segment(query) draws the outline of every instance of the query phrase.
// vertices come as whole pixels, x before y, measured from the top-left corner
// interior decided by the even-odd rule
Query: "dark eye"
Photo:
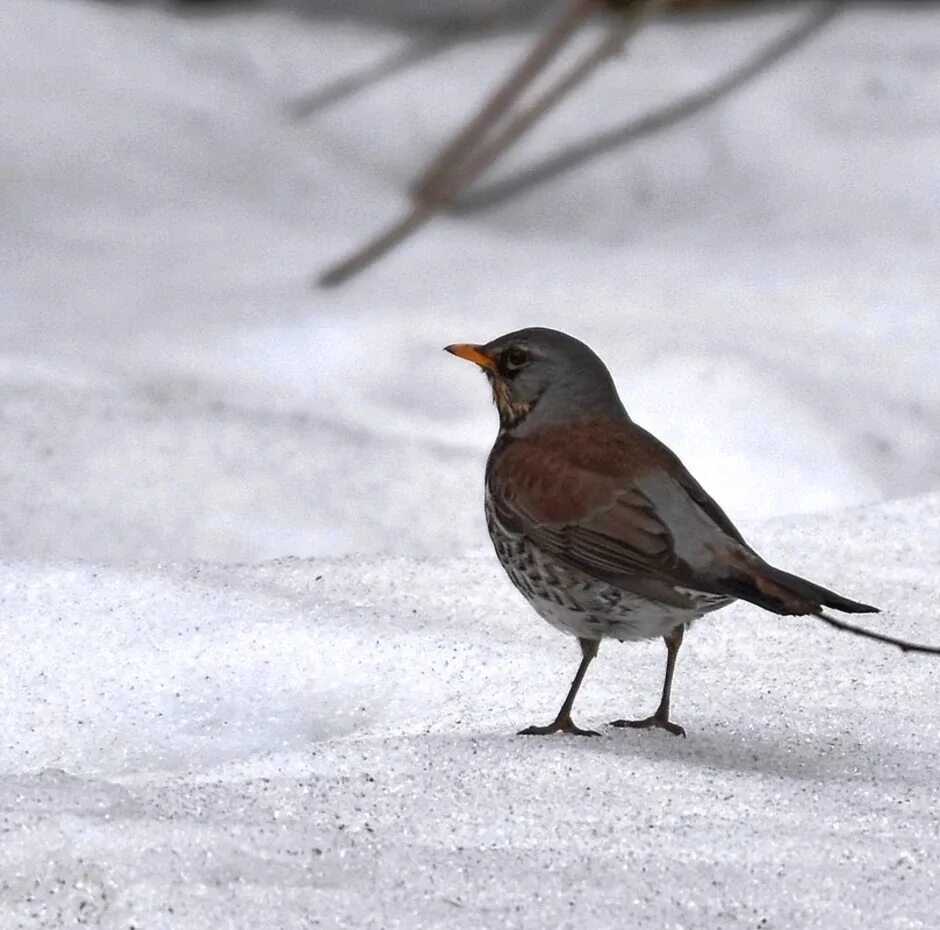
[[[504,368],[508,371],[514,371],[524,366],[529,360],[529,354],[524,350],[517,347],[511,347],[504,352],[501,359]]]

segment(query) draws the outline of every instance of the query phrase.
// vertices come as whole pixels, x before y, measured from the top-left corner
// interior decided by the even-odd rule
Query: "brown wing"
[[[745,539],[724,511],[689,472],[678,457],[651,434],[634,424],[634,428],[641,437],[640,441],[648,445],[657,447],[664,460],[672,463],[674,476],[677,482],[707,517],[732,539],[750,549]]]
[[[630,590],[676,584],[695,587],[695,573],[677,553],[669,523],[658,511],[656,501],[644,489],[648,476],[662,470],[659,449],[635,442],[635,433],[620,433],[605,423],[602,433],[592,434],[590,425],[557,437],[547,433],[531,439],[517,439],[495,449],[488,471],[492,503],[500,520],[508,529],[525,535],[537,545],[569,565]],[[687,494],[674,482],[676,493],[687,499]]]
[[[715,552],[744,541],[732,523],[668,449],[639,427],[604,424],[603,430],[586,424],[578,429],[511,441],[495,449],[487,473],[492,502],[500,521],[510,530],[522,534],[566,564],[626,589],[649,594],[652,585],[661,597],[674,585],[708,591],[714,588],[709,569]]]

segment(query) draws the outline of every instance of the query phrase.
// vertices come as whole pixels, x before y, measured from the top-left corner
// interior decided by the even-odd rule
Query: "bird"
[[[670,718],[671,696],[676,660],[689,624],[740,599],[782,616],[813,615],[835,627],[911,651],[940,653],[937,647],[923,646],[857,627],[825,613],[824,607],[847,613],[878,613],[877,609],[768,564],[750,546],[728,516],[666,445],[633,421],[622,404],[610,372],[595,352],[573,336],[549,328],[533,327],[509,333],[484,344],[459,343],[446,346],[445,351],[476,364],[487,376],[499,417],[499,431],[485,466],[485,522],[498,559],[516,588],[540,617],[557,629],[577,637],[583,656],[565,699],[553,723],[522,729],[520,735],[574,734],[597,737],[598,731],[577,727],[571,716],[576,696],[602,639],[633,641],[662,638],[666,646],[666,666],[659,706],[648,718],[612,720],[611,727],[661,730],[685,737],[685,729]]]

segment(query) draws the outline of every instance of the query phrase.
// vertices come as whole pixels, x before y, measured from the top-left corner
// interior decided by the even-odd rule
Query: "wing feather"
[[[579,434],[578,428],[498,443],[488,464],[487,480],[498,519],[507,529],[524,535],[539,547],[570,566],[628,590],[687,588],[709,592],[716,590],[715,563],[729,549],[751,551],[731,521],[668,448],[635,424],[593,426],[586,423]]]
[[[491,495],[500,522],[509,529],[527,536],[542,549],[569,564],[593,575],[612,579],[635,574],[649,574],[668,579],[676,572],[676,562],[672,539],[667,527],[657,517],[650,501],[635,487],[623,486],[606,476],[593,474],[583,469],[560,469],[558,461],[548,461],[526,447],[512,446],[512,468],[505,469],[501,488]]]

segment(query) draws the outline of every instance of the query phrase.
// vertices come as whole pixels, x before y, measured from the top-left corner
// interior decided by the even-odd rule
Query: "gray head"
[[[517,435],[533,432],[545,426],[596,418],[626,419],[626,414],[606,366],[588,346],[567,334],[551,329],[536,327],[521,330],[502,336],[484,345],[458,344],[447,346],[446,351],[475,363],[483,369],[490,383],[500,418],[501,431],[510,431]]]

